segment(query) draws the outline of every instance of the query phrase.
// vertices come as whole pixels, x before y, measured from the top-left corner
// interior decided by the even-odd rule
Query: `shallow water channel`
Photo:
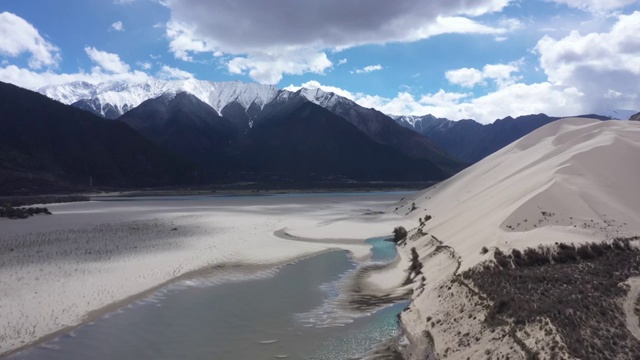
[[[11,359],[257,359],[348,359],[365,353],[377,343],[398,333],[397,315],[407,304],[398,304],[384,308],[372,314],[353,312],[345,309],[341,289],[357,266],[344,250],[320,255],[278,268],[260,272],[228,270],[170,285],[149,297],[76,329],[70,333],[13,355]],[[390,262],[396,257],[396,251],[393,243],[377,238],[368,240],[373,247],[370,262]]]

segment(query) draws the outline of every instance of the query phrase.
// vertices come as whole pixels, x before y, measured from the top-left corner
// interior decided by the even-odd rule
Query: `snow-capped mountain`
[[[37,91],[53,99],[69,105],[73,105],[93,112],[107,118],[116,118],[139,105],[146,100],[156,98],[162,95],[186,92],[191,94],[212,107],[221,115],[224,108],[231,103],[236,103],[245,109],[255,106],[261,109],[266,104],[270,102],[282,91],[273,86],[253,83],[233,82],[214,82],[191,79],[183,80],[159,80],[155,79],[139,83],[117,82],[94,84],[83,82],[74,82],[66,84],[46,86]]]
[[[231,121],[241,133],[247,132],[257,122],[270,119],[287,107],[295,99],[294,103],[303,99],[328,110],[346,120],[377,143],[388,145],[411,157],[428,159],[446,168],[456,169],[459,163],[447,155],[427,138],[398,124],[388,116],[374,109],[364,108],[351,100],[333,93],[317,89],[304,88],[295,92],[279,89],[273,86],[239,82],[214,82],[190,79],[186,80],[151,80],[140,83],[112,82],[93,85],[82,82],[78,82],[41,88],[39,92],[58,101],[89,111],[109,119],[116,119],[148,100],[155,99],[161,96],[168,101],[179,93],[189,93],[214,109],[218,115]]]

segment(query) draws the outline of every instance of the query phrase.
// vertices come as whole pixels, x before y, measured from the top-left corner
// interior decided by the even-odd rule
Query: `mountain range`
[[[295,181],[367,181],[371,180],[436,181],[446,178],[465,166],[424,136],[398,125],[393,119],[372,109],[365,109],[343,98],[332,98],[332,94],[306,91],[290,92],[267,86],[235,82],[217,83],[196,80],[174,81],[154,81],[139,84],[117,83],[93,85],[81,82],[42,88],[39,94],[7,84],[2,84],[0,108],[5,115],[0,121],[2,146],[0,160],[0,187],[4,193],[61,191],[91,184],[103,187],[138,187],[201,184],[220,181],[255,180]]]
[[[204,166],[206,156],[213,162],[225,164],[224,170],[247,171],[254,168],[238,169],[238,163],[234,159],[243,157],[238,154],[246,150],[248,141],[253,138],[254,126],[286,115],[281,109],[289,109],[291,103],[311,102],[315,112],[330,112],[353,126],[370,141],[415,160],[414,167],[432,163],[441,170],[445,177],[463,168],[466,165],[448,154],[426,137],[399,125],[387,115],[373,109],[367,109],[346,98],[320,90],[302,89],[296,92],[280,90],[273,86],[238,82],[213,82],[190,79],[169,81],[152,80],[141,83],[117,82],[93,85],[85,82],[77,82],[40,88],[39,92],[51,98],[107,118],[118,119],[127,123],[153,141],[176,151],[190,160]],[[433,179],[431,165],[419,172],[418,178]],[[184,133],[199,133],[194,139],[195,144],[179,144],[191,138]],[[173,113],[162,115],[164,120],[158,121],[158,113],[167,110],[170,101]],[[211,137],[212,129],[204,129],[217,123],[216,140]],[[185,104],[178,113],[179,102],[187,101],[187,96],[181,93],[190,95],[190,105]],[[340,161],[352,151],[346,150],[333,161]],[[407,179],[408,175],[397,173],[395,177]],[[212,119],[207,126],[203,121],[204,116]],[[204,146],[203,137],[209,137],[209,144]],[[325,139],[324,144],[329,145],[332,139]]]
[[[273,86],[238,82],[213,82],[189,79],[185,80],[151,80],[139,83],[117,82],[94,84],[79,82],[43,87],[37,91],[46,97],[3,83],[1,111],[10,115],[1,121],[3,142],[0,162],[1,188],[16,191],[27,178],[43,180],[42,185],[86,183],[88,178],[95,178],[100,185],[122,187],[200,184],[221,181],[284,181],[413,180],[434,181],[442,180],[534,130],[559,118],[542,114],[498,120],[492,124],[482,125],[472,120],[452,121],[431,116],[392,116],[362,106],[344,97],[317,89],[281,90]]]
[[[468,163],[475,163],[516,140],[547,124],[562,119],[558,117],[551,117],[544,114],[537,114],[517,117],[507,117],[503,119],[499,119],[490,124],[481,124],[473,120],[466,120],[452,121],[445,118],[437,118],[431,115],[421,116],[392,116],[400,125],[413,130],[427,137],[451,155]],[[583,118],[588,118],[608,121],[610,117],[592,114],[579,116]]]
[[[194,169],[191,164],[150,141],[122,122],[107,120],[76,108],[59,103],[39,94],[13,85],[0,82],[0,175],[0,194],[8,195],[76,191],[91,184],[102,187],[139,187],[173,185],[185,183]]]

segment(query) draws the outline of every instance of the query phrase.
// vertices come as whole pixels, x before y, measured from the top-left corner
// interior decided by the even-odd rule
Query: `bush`
[[[397,226],[399,227],[395,227],[393,231],[394,238],[393,239],[394,242],[397,243],[402,242],[400,241],[405,240],[408,234],[407,230],[403,227],[401,226]]]

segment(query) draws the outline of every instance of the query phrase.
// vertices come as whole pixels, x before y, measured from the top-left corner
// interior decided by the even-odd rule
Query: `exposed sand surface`
[[[629,289],[630,287],[629,293],[625,301],[623,306],[626,318],[627,326],[630,332],[638,339],[640,339],[640,318],[636,312],[636,305],[640,300],[640,278],[632,278],[628,280]]]
[[[408,214],[414,201],[417,208],[407,216],[416,219],[427,214],[434,216],[423,229],[454,248],[461,257],[463,271],[486,259],[491,255],[480,255],[481,248],[495,246],[505,250],[555,243],[559,241],[576,243],[609,239],[613,237],[640,234],[640,190],[640,123],[572,118],[554,122],[535,131],[470,167],[446,181],[426,190],[405,202],[397,213]]]
[[[159,286],[185,274],[222,265],[247,264],[279,264],[322,252],[337,249],[350,250],[356,258],[366,259],[370,248],[363,240],[373,236],[386,236],[396,226],[408,221],[387,210],[404,195],[396,194],[329,195],[323,194],[316,196],[196,197],[183,200],[179,198],[142,199],[47,205],[54,215],[34,217],[21,221],[0,220],[0,354],[22,347],[52,333],[87,320],[87,316],[96,317],[101,312],[92,312]],[[292,240],[280,237],[274,233],[284,228],[295,234],[304,234],[305,239]]]
[[[561,337],[550,322],[516,327],[486,326],[485,317],[492,304],[469,282],[464,281],[460,274],[485,261],[493,259],[493,249],[498,248],[507,251],[557,243],[586,243],[640,235],[640,124],[620,121],[601,121],[573,118],[554,122],[537,130],[450,178],[398,204],[397,213],[413,220],[407,243],[399,248],[408,257],[413,247],[418,251],[424,280],[414,282],[413,304],[401,316],[404,333],[409,342],[405,353],[411,358],[425,358],[429,359],[528,358],[533,350],[555,347],[557,354],[537,353],[540,359],[551,358],[559,354],[563,358],[571,358],[563,346]],[[635,316],[634,335],[638,327],[637,317],[633,313],[634,300],[630,297],[625,305],[629,316]],[[433,216],[418,232],[414,229],[426,215]],[[631,286],[632,292],[639,291],[637,285]]]

